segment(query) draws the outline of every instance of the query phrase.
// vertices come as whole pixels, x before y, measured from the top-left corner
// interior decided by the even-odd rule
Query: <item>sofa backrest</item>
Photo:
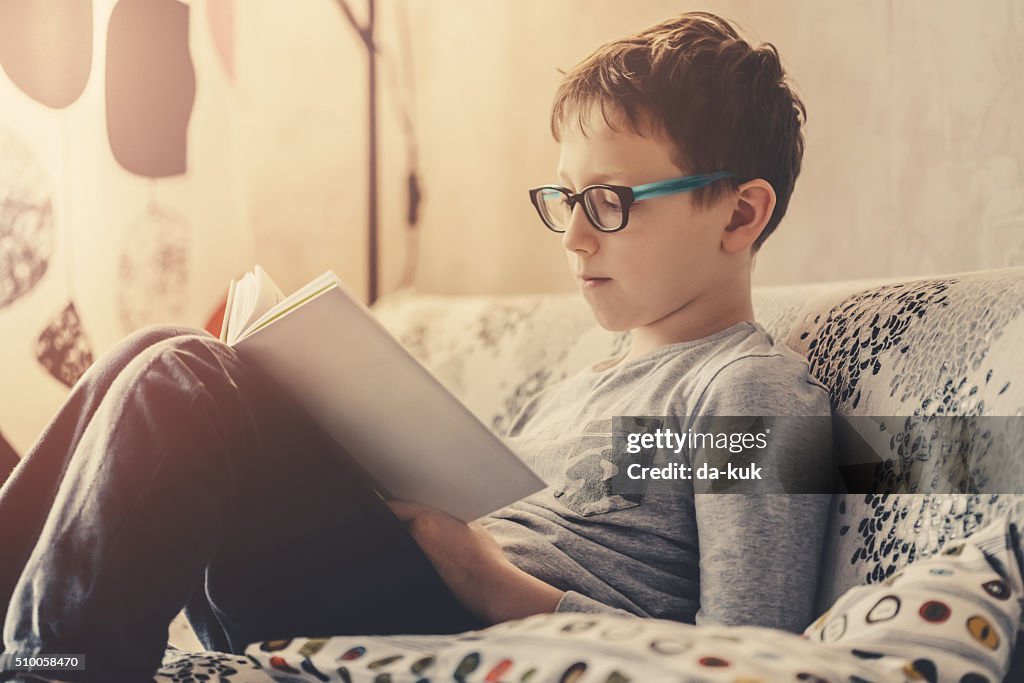
[[[931,556],[947,542],[970,534],[992,514],[999,514],[1020,499],[1024,453],[992,448],[996,461],[983,450],[993,437],[1021,444],[1024,401],[1024,268],[1019,267],[878,285],[850,293],[824,292],[807,300],[785,339],[788,345],[808,358],[812,374],[829,387],[834,415],[856,419],[860,416],[905,417],[889,435],[889,457],[896,471],[920,473],[922,465],[948,471],[965,465],[979,477],[972,493],[921,494],[912,486],[907,492],[887,495],[841,495],[834,498],[819,591],[819,607],[825,608],[852,585],[881,581],[917,557]],[[932,421],[944,425],[943,454],[903,438],[908,433],[920,434],[919,426],[928,416],[964,416],[963,420]],[[999,471],[1003,481],[985,480],[980,475],[988,468]],[[992,416],[1017,416],[1014,420],[992,420]],[[994,424],[1000,435],[982,433]],[[911,475],[911,484],[925,483]]]
[[[829,389],[836,416],[1024,416],[1024,268],[1005,269],[900,282],[858,281],[754,289],[755,316],[768,332],[808,358],[812,374]],[[374,309],[384,324],[486,423],[500,434],[532,395],[590,364],[626,349],[628,334],[602,331],[579,295],[503,297],[451,297],[400,293],[383,299]],[[990,514],[1001,512],[1021,497],[985,493],[924,495],[910,492],[886,495],[842,494],[834,497],[819,586],[819,612],[852,585],[882,580],[915,558],[934,554],[945,542],[971,533]],[[968,432],[960,438],[969,443],[975,435]]]

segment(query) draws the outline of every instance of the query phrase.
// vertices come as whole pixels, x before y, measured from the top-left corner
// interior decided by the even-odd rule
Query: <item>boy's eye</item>
[[[618,210],[621,206],[620,199],[616,193],[606,189],[601,188],[592,190],[588,193],[587,199],[589,203],[600,209]]]
[[[621,201],[617,193],[606,188],[594,188],[586,193],[585,198],[588,213],[592,221],[601,229],[612,230],[617,228],[622,224],[623,213]]]

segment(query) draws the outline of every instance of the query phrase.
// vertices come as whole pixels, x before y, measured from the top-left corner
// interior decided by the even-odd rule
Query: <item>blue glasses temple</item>
[[[632,187],[635,200],[647,199],[673,193],[695,190],[725,178],[736,177],[733,173],[725,171],[675,178]]]
[[[725,178],[737,177],[734,173],[726,171],[720,171],[707,174],[680,177],[631,187],[635,200],[647,199],[665,195],[698,189]],[[555,190],[545,189],[541,195],[546,199],[550,199],[561,193]]]

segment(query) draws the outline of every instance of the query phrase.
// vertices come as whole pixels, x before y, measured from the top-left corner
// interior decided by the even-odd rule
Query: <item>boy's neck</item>
[[[619,363],[624,363],[644,355],[665,345],[694,340],[709,336],[744,321],[754,321],[754,314],[749,289],[734,296],[724,299],[720,297],[708,297],[695,299],[672,313],[648,325],[631,330],[631,345],[625,357]]]

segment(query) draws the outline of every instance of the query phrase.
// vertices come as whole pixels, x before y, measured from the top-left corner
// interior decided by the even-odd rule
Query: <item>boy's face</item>
[[[693,206],[691,193],[678,193],[635,202],[630,209],[627,227],[616,233],[601,233],[590,224],[581,206],[577,206],[562,238],[570,269],[601,327],[616,331],[673,324],[670,320],[689,311],[709,310],[702,305],[736,284],[721,246],[721,235],[732,214],[732,204],[724,199],[697,210]],[[671,160],[672,146],[656,135],[642,136],[617,123],[618,132],[609,127],[597,109],[591,110],[589,131],[585,137],[575,125],[566,125],[562,131],[558,182],[576,192],[591,184],[603,183],[633,186],[715,169],[681,169]],[[588,284],[581,276],[606,278]]]

